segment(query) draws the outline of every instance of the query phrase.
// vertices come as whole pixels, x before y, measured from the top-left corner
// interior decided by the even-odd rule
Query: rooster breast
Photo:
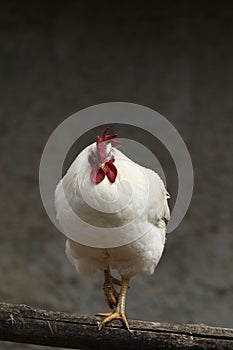
[[[66,252],[67,256],[71,262],[81,274],[90,274],[94,272],[98,269],[102,270],[107,268],[108,264],[111,268],[115,269],[122,275],[131,277],[141,272],[152,274],[161,257],[164,248],[166,231],[165,219],[169,220],[169,210],[167,202],[168,195],[164,185],[158,174],[151,170],[143,167],[135,163],[118,150],[114,149],[115,164],[118,170],[117,181],[112,185],[106,177],[98,186],[99,194],[107,200],[115,197],[115,187],[124,177],[132,186],[132,188],[137,190],[136,194],[128,205],[119,212],[108,213],[95,209],[95,201],[98,202],[96,196],[95,185],[90,181],[87,185],[88,187],[89,197],[93,202],[93,206],[87,203],[83,198],[81,188],[86,174],[90,174],[89,164],[86,160],[92,145],[84,150],[76,159],[71,166],[67,173],[58,185],[55,194],[55,204],[57,212],[57,217],[62,227],[65,234],[69,237],[74,237],[74,232],[70,235],[71,230],[77,230],[79,233],[79,227],[71,227],[70,221],[72,211],[76,212],[80,218],[92,225],[105,228],[110,227],[121,227],[136,218],[143,221],[143,228],[145,224],[145,233],[138,236],[137,227],[135,225],[135,240],[132,236],[130,242],[131,243],[112,248],[97,248],[87,246],[69,238],[66,243]],[[143,198],[142,194],[147,191],[148,193],[148,201],[143,217],[140,217],[140,209],[143,204]],[[146,177],[148,187],[144,188],[143,176],[147,176]],[[69,200],[70,205],[63,199],[64,194]],[[140,175],[142,171],[144,175]]]

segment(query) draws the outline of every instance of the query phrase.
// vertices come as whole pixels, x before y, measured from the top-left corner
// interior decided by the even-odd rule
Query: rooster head
[[[108,179],[111,183],[114,183],[116,179],[117,173],[117,169],[115,165],[114,166],[115,159],[111,152],[113,147],[118,147],[121,143],[115,139],[117,136],[117,134],[108,135],[109,126],[103,132],[102,136],[97,136],[96,145],[96,150],[94,153],[93,149],[89,155],[88,160],[91,166],[91,171],[90,178],[93,183],[98,184],[104,180],[106,175]]]

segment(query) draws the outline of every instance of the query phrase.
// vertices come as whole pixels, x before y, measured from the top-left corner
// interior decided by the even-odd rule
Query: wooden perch
[[[121,324],[115,321],[110,325],[106,326],[102,331],[98,331],[97,328],[100,318],[51,311],[37,310],[25,305],[16,305],[0,303],[0,340],[41,345],[79,349],[128,349],[154,349],[158,350],[163,349],[180,349],[201,349],[205,350],[214,349],[233,349],[233,329],[212,327],[204,325],[196,325],[192,324],[178,325],[167,324],[155,322],[148,322],[132,320],[129,323],[132,333],[122,328]]]

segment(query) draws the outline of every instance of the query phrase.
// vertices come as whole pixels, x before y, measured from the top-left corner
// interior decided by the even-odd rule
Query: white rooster
[[[116,148],[121,144],[115,140],[117,135],[108,135],[109,128],[106,128],[101,136],[97,136],[97,141],[84,149],[76,158],[63,178],[59,183],[55,192],[55,205],[57,213],[57,217],[64,232],[68,238],[66,242],[66,253],[68,258],[80,274],[92,274],[98,269],[104,271],[104,284],[103,289],[106,302],[110,308],[115,310],[109,313],[100,313],[96,315],[105,317],[100,324],[99,330],[103,328],[107,323],[114,319],[120,319],[129,331],[130,330],[125,313],[126,292],[129,286],[129,282],[132,277],[139,273],[153,274],[162,254],[164,248],[166,231],[166,221],[170,219],[170,214],[167,200],[169,196],[162,181],[156,172],[141,166],[132,161]],[[129,239],[127,244],[109,247],[92,244],[92,246],[81,244],[78,238],[83,228],[72,224],[72,216],[75,213],[85,222],[106,232],[106,228],[119,227],[119,231]],[[108,210],[101,208],[102,203],[109,205],[118,197],[118,203],[124,202],[127,188],[120,189],[119,185],[123,182],[131,188],[132,193],[127,205],[122,205],[120,210]],[[110,269],[116,270],[120,274],[121,280],[112,277]],[[115,289],[114,284],[120,285],[120,293]],[[128,224],[134,221],[134,225],[130,229]],[[99,198],[104,198],[103,203]],[[88,202],[84,198],[88,196]],[[77,241],[73,238],[77,235]]]

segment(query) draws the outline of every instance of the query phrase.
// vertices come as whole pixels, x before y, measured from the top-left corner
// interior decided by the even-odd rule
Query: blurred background
[[[66,259],[64,252],[65,239],[49,220],[41,202],[38,184],[38,173],[40,158],[45,144],[51,133],[64,119],[81,109],[100,103],[118,101],[137,103],[154,109],[167,118],[177,129],[187,144],[194,166],[195,186],[191,204],[186,216],[174,233],[168,235],[165,252],[154,276],[137,276],[131,283],[132,287],[128,292],[127,311],[128,318],[177,323],[204,323],[215,326],[233,327],[233,275],[232,271],[233,253],[232,189],[233,81],[233,25],[233,7],[227,2],[210,2],[167,1],[150,3],[134,2],[116,3],[81,1],[52,1],[48,2],[10,1],[1,3],[0,20],[0,191],[1,195],[0,208],[0,300],[4,302],[27,304],[34,307],[92,315],[100,311],[107,311],[102,294],[102,273],[86,278],[80,277]],[[167,185],[172,196],[176,191],[176,175],[172,164],[166,164],[165,171],[171,180]],[[0,349],[37,349],[36,346],[0,342]]]

